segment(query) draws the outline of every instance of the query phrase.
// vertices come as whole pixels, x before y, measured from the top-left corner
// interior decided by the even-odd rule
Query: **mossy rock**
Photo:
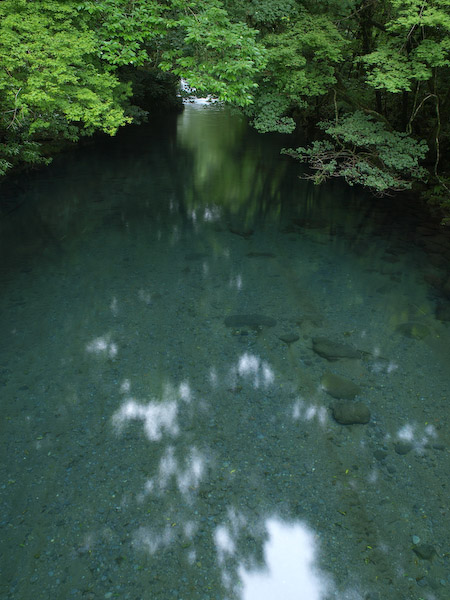
[[[370,420],[370,410],[365,404],[361,402],[342,401],[335,404],[332,408],[332,413],[334,418],[338,423],[343,425],[362,424],[367,424]]]
[[[329,372],[326,372],[321,379],[321,385],[328,394],[337,399],[352,399],[361,393],[361,388],[349,380]]]
[[[350,345],[333,341],[327,338],[321,337],[313,338],[313,351],[322,357],[330,361],[335,361],[344,358],[362,358],[362,352]]]

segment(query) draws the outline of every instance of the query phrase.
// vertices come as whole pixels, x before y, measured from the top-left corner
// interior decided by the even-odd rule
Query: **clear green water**
[[[17,600],[46,599],[214,600],[449,599],[449,424],[450,334],[448,321],[436,318],[436,307],[449,307],[441,291],[429,282],[448,277],[448,255],[442,236],[388,201],[372,201],[338,185],[315,189],[297,179],[297,167],[278,154],[282,141],[255,135],[240,119],[221,109],[190,106],[178,117],[60,156],[50,168],[2,188],[11,211],[1,218],[0,312],[1,476],[1,598]],[[369,423],[339,424],[332,409],[341,402],[361,403],[371,411]],[[317,337],[342,345],[354,355],[328,360],[318,348]],[[358,396],[344,401],[332,397],[344,394],[332,374],[358,386]]]

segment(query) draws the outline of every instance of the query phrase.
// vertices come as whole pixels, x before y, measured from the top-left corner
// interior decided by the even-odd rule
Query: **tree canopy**
[[[333,176],[342,176],[351,184],[363,184],[378,195],[408,188],[418,181],[426,186],[431,200],[449,209],[450,168],[448,161],[450,98],[450,0],[213,0],[2,0],[0,10],[0,175],[17,164],[46,162],[49,144],[63,140],[73,140],[100,130],[112,135],[123,125],[143,118],[151,108],[141,98],[159,94],[160,100],[174,95],[178,78],[184,78],[201,94],[211,94],[223,101],[243,108],[257,130],[290,133],[303,124],[313,128],[315,141],[309,146],[286,151],[312,167],[311,176],[317,183]]]
[[[0,7],[0,175],[19,162],[38,163],[46,160],[43,148],[45,141],[74,140],[98,130],[113,134],[122,126],[132,121],[139,112],[132,103],[133,87],[129,67],[187,78],[199,91],[216,95],[222,100],[242,106],[250,104],[255,86],[255,75],[264,65],[264,48],[256,41],[257,31],[240,22],[233,22],[220,1],[144,0],[33,0],[2,0]]]

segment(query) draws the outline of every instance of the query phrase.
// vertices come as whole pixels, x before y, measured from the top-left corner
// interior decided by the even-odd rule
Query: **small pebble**
[[[430,560],[435,556],[436,552],[435,548],[430,544],[421,544],[414,547],[413,550],[418,557],[424,560]]]
[[[383,461],[386,457],[388,453],[383,449],[378,449],[374,451],[374,455],[375,459],[379,461]]]
[[[413,446],[411,442],[406,440],[400,440],[394,444],[394,448],[396,453],[400,455],[404,455],[410,452],[411,451]]]

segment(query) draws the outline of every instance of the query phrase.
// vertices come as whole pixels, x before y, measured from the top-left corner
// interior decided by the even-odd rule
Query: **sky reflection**
[[[92,353],[98,355],[103,355],[107,356],[111,358],[115,358],[118,353],[118,347],[116,343],[112,342],[109,335],[101,336],[96,338],[87,344],[86,349],[89,353]]]
[[[278,597],[287,600],[324,600],[330,589],[330,578],[319,569],[317,564],[318,552],[318,545],[312,530],[302,523],[293,525],[285,523],[274,517],[265,521],[269,537],[264,546],[265,567],[261,569],[250,569],[240,566],[239,571],[239,577],[242,583],[242,600],[273,600]]]
[[[274,382],[275,376],[274,372],[268,362],[263,360],[254,354],[244,353],[239,358],[237,364],[236,371],[239,376],[249,379],[255,389],[261,386],[266,388]]]
[[[143,420],[145,432],[149,440],[154,441],[160,440],[165,432],[172,436],[178,435],[179,430],[177,420],[178,405],[176,401],[172,401],[161,403],[152,401],[145,405],[139,403],[135,400],[130,398],[126,400],[119,410],[113,415],[113,424],[120,433],[126,422],[133,420]]]

